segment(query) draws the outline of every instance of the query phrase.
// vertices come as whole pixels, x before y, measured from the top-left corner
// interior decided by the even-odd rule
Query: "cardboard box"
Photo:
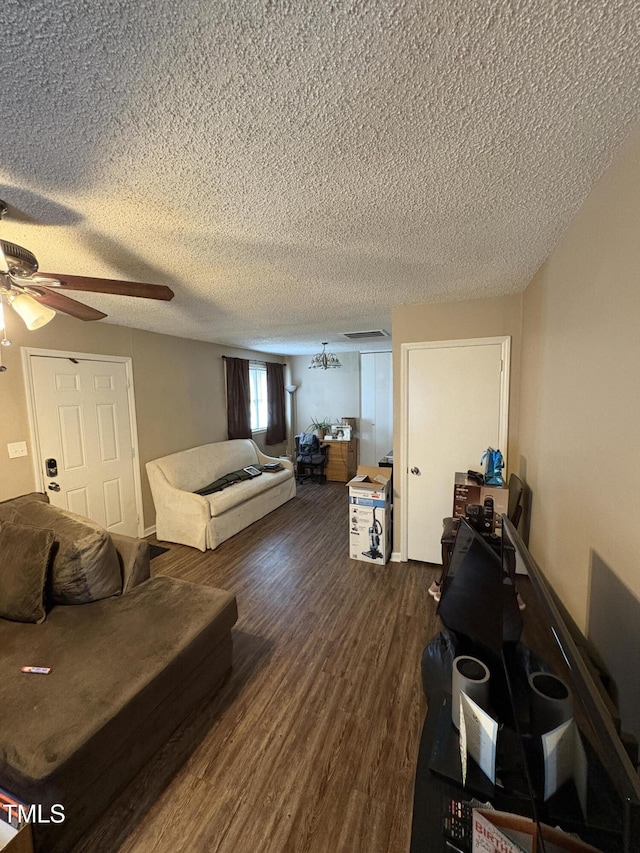
[[[8,824],[3,822],[0,828],[0,849],[1,853],[33,853],[33,845],[32,832],[30,824],[23,824],[18,831]]]
[[[456,472],[454,485],[453,518],[465,517],[465,509],[468,504],[482,504],[487,496],[492,497],[494,502],[494,530],[501,525],[501,515],[506,514],[508,510],[509,492],[507,487],[479,485],[472,480],[468,479],[466,474]]]
[[[583,842],[574,836],[543,824],[538,825],[530,819],[513,814],[485,809],[473,809],[473,842],[472,849],[473,853],[537,853],[541,848],[539,832],[544,840],[546,850],[552,850],[556,853],[600,853],[597,849]]]
[[[349,554],[351,559],[384,565],[388,562],[391,551],[391,500],[390,469],[370,466],[359,466],[356,475],[348,482],[349,496]]]

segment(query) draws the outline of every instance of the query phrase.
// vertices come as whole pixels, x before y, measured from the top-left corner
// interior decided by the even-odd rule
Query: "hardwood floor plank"
[[[344,484],[301,485],[296,498],[209,553],[168,543],[169,550],[152,560],[152,573],[231,590],[238,598],[239,620],[234,632],[234,669],[218,695],[187,722],[114,803],[73,853],[160,853],[179,850],[210,853],[405,853],[409,846],[414,774],[421,728],[426,709],[420,678],[421,651],[439,627],[427,589],[439,569],[415,562],[378,566],[348,559],[348,503]]]
[[[388,839],[389,833],[385,814],[386,810],[385,804],[373,800],[361,792],[354,789],[351,794],[347,803],[337,843],[337,849],[354,851],[354,853],[386,853],[388,849]]]

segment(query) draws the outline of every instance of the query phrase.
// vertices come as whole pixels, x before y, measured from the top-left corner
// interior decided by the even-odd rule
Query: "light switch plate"
[[[27,450],[27,445],[25,441],[9,443],[7,445],[9,457],[12,458],[24,457],[28,455]]]

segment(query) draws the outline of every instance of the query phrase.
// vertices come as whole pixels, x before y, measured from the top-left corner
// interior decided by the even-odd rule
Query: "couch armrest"
[[[279,462],[286,469],[293,471],[294,467],[292,462],[290,460],[278,457],[269,456],[264,453],[256,446],[256,451],[258,458],[258,464],[265,464],[273,462]]]
[[[111,537],[116,547],[121,568],[123,582],[122,589],[123,594],[149,578],[150,572],[149,543],[144,539],[139,539],[112,532]]]
[[[160,467],[154,460],[145,464],[156,512],[156,535],[158,539],[185,544],[206,551],[206,528],[211,516],[210,505],[206,497],[174,487],[169,481]]]

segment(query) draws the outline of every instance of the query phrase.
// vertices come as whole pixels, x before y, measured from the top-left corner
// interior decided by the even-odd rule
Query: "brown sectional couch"
[[[54,803],[64,806],[65,823],[33,825],[35,850],[56,853],[67,851],[194,708],[215,691],[231,667],[231,629],[237,618],[235,597],[227,592],[166,577],[149,578],[148,544],[144,541],[114,536],[122,577],[122,593],[85,604],[56,604],[49,608],[45,621],[39,624],[0,618],[0,704],[4,714],[0,740],[0,786],[28,804],[41,804],[46,815]],[[0,526],[18,515],[24,522],[26,507],[47,497],[31,495],[0,504]],[[20,668],[29,665],[52,667],[49,675],[24,674]]]

